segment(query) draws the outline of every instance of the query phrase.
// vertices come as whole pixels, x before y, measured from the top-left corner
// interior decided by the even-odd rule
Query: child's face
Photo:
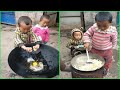
[[[78,40],[82,39],[80,38],[82,37],[80,32],[74,32],[73,34],[75,39]]]
[[[97,23],[98,28],[102,30],[103,31],[107,29],[108,29],[111,24],[109,21],[104,21],[98,22],[97,20],[96,24]]]
[[[29,32],[32,26],[32,24],[28,25],[27,25],[23,22],[21,22],[19,28],[20,26],[20,31],[24,33],[25,33]]]
[[[50,20],[46,18],[43,18],[40,22],[41,26],[44,27],[48,26]]]

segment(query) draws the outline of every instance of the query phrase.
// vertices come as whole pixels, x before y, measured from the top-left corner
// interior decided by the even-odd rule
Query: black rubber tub
[[[59,66],[58,61],[59,61],[58,57],[59,53],[57,49],[56,51],[56,49],[52,47],[47,45],[41,44],[39,49],[38,52],[41,52],[36,54],[40,55],[38,54],[42,55],[42,56],[47,63],[48,67],[47,70],[45,70],[41,72],[42,71],[35,72],[29,69],[28,64],[26,61],[26,59],[22,57],[21,52],[22,54],[23,50],[21,48],[17,47],[11,51],[8,57],[8,63],[11,69],[17,74],[23,77],[30,78],[34,77],[39,78],[51,78],[57,75],[58,75],[59,71]],[[33,44],[29,45],[29,46],[33,46],[31,45]]]

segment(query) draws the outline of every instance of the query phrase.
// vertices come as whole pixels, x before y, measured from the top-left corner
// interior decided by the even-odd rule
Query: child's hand
[[[88,49],[90,44],[89,43],[85,43],[84,46],[85,49]]]
[[[33,50],[36,51],[38,48],[39,50],[40,45],[39,44],[35,44],[37,45],[33,46]]]
[[[22,46],[21,48],[29,52],[32,52],[32,48],[30,47]]]
[[[32,47],[28,47],[27,46],[26,51],[31,52],[32,52]]]

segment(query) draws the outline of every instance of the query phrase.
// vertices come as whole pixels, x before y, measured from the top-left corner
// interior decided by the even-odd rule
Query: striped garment
[[[39,45],[40,41],[37,37],[32,31],[31,29],[28,33],[25,34],[20,31],[19,27],[17,27],[15,31],[15,36],[14,41],[15,47],[21,47],[23,45],[33,43],[38,43]]]
[[[84,44],[82,40],[75,40],[75,39],[71,37],[71,38],[68,43],[66,47],[70,49],[73,45],[74,46],[83,45]]]
[[[109,49],[113,47],[114,49],[117,45],[117,32],[116,27],[112,26],[110,26],[107,30],[103,31],[102,31],[99,29],[98,28],[96,23],[88,29],[84,34],[83,38],[84,42],[90,42],[90,37],[92,40],[92,47],[99,50],[105,50]]]

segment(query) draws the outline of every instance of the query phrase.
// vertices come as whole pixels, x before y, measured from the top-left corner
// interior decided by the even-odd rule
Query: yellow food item
[[[30,65],[30,69],[36,72],[41,70],[45,67],[44,66],[42,62],[37,62],[35,61]],[[35,66],[32,65],[37,65]]]
[[[37,62],[33,62],[32,64],[33,66],[37,66],[39,64]]]

